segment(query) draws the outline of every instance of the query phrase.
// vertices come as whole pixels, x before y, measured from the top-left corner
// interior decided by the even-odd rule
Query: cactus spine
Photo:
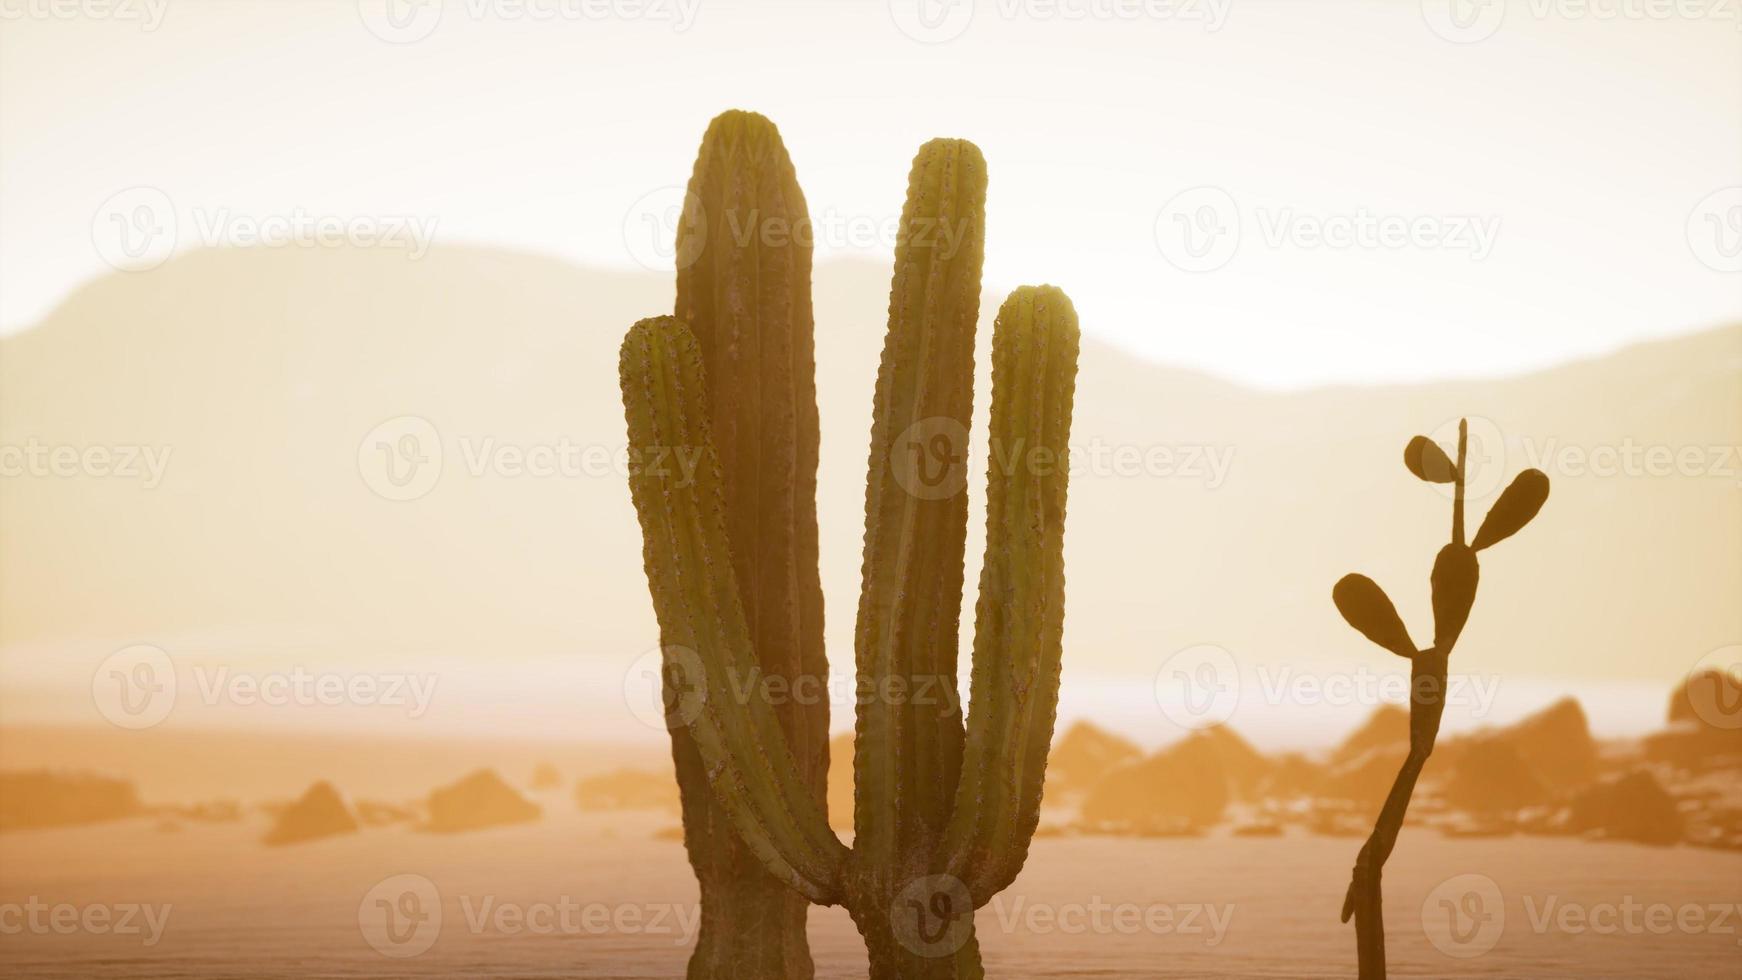
[[[693,480],[659,466],[636,470],[630,484],[644,535],[644,559],[666,653],[668,700],[719,806],[750,853],[773,875],[812,902],[845,905],[866,940],[874,979],[981,977],[971,915],[1019,872],[1034,831],[1057,703],[1063,619],[1063,525],[1068,476],[1067,453],[1079,338],[1074,309],[1058,289],[1025,287],[1008,298],[995,321],[987,541],[976,619],[971,701],[966,730],[955,694],[966,522],[965,471],[984,228],[985,164],[977,149],[962,140],[935,140],[916,157],[900,226],[887,335],[877,384],[869,461],[862,593],[855,636],[859,702],[856,720],[854,846],[848,849],[833,836],[792,725],[743,681],[763,658],[733,524],[732,470],[719,427],[733,400],[710,390],[718,368],[709,345],[675,317],[641,321],[624,342],[620,368],[633,459],[649,460],[676,446],[701,453]],[[689,841],[692,853],[719,846],[716,840]]]
[[[704,137],[687,191],[684,219],[678,227],[676,316],[694,333],[708,395],[705,410],[720,464],[729,553],[759,674],[797,691],[822,689],[826,678],[815,494],[819,439],[815,386],[809,219],[805,201],[778,130],[760,114],[733,111],[715,118]],[[672,732],[689,855],[701,889],[701,927],[689,974],[692,980],[776,980],[813,974],[805,930],[808,903],[775,878],[742,842],[708,787],[704,763],[689,734],[680,729]],[[829,705],[824,697],[792,698],[774,712],[802,779],[821,803],[826,789]]]
[[[1429,437],[1417,436],[1405,447],[1405,466],[1423,482],[1454,484],[1451,541],[1438,552],[1431,575],[1434,643],[1418,651],[1386,592],[1368,577],[1354,573],[1343,578],[1333,588],[1333,601],[1346,621],[1374,643],[1411,661],[1410,748],[1370,835],[1359,854],[1341,912],[1343,923],[1355,917],[1360,980],[1385,980],[1386,966],[1381,886],[1382,868],[1393,850],[1417,781],[1433,750],[1443,714],[1449,658],[1473,607],[1479,579],[1478,553],[1523,528],[1538,513],[1549,495],[1549,478],[1538,469],[1523,470],[1497,500],[1471,543],[1466,543],[1464,512],[1467,475],[1468,421],[1461,421],[1455,463]]]

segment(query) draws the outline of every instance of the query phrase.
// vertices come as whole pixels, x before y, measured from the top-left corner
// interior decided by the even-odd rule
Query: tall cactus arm
[[[632,463],[631,489],[643,533],[645,566],[666,653],[667,683],[692,688],[690,697],[668,701],[691,734],[706,764],[711,786],[742,838],[774,875],[819,904],[836,903],[845,850],[828,828],[823,813],[795,765],[772,709],[755,687],[755,659],[729,556],[719,464],[709,437],[701,356],[693,334],[675,318],[663,317],[636,323],[622,345],[620,372]]]
[[[955,682],[967,509],[965,486],[966,436],[971,421],[974,337],[979,305],[986,185],[986,163],[976,147],[962,140],[935,140],[923,145],[914,161],[899,230],[886,338],[876,387],[867,490],[861,596],[856,625],[857,705],[855,763],[855,865],[873,890],[918,869],[909,866],[940,844],[959,775],[963,733]]]
[[[797,698],[777,712],[793,753],[819,799],[824,797],[828,751],[828,698],[816,696],[828,673],[823,641],[823,599],[819,575],[816,490],[819,442],[811,287],[812,238],[806,202],[777,127],[761,114],[732,110],[715,117],[703,138],[686,196],[686,220],[678,225],[676,316],[690,327],[701,350],[708,390],[710,431],[724,471],[727,531],[733,543],[732,560],[758,660],[765,671],[812,695]]]
[[[947,839],[948,871],[965,883],[977,907],[1010,884],[1022,868],[1036,826],[1059,694],[1064,610],[1064,525],[1068,480],[1068,449],[1079,347],[1078,319],[1066,294],[1053,287],[1024,287],[1008,297],[995,323],[986,547],[977,606],[970,709],[963,769]]]

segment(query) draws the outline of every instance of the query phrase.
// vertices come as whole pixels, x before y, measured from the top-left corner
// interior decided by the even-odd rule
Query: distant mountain
[[[243,636],[266,659],[317,649],[369,664],[444,654],[511,668],[521,656],[631,657],[655,642],[626,483],[608,460],[624,441],[616,378],[616,346],[631,321],[670,310],[670,276],[600,273],[533,256],[464,249],[433,250],[421,261],[366,251],[284,249],[194,252],[152,272],[91,282],[36,328],[0,341],[0,442],[9,447],[150,447],[166,463],[159,486],[141,477],[41,476],[50,463],[0,481],[0,644],[9,677],[86,691],[88,663],[56,680],[53,665],[23,660],[77,643]],[[1088,453],[1070,489],[1068,675],[1125,677],[1143,691],[1166,656],[1193,643],[1218,643],[1248,665],[1391,672],[1397,667],[1339,621],[1328,595],[1338,576],[1358,568],[1385,584],[1421,641],[1430,628],[1426,574],[1447,529],[1447,500],[1407,475],[1399,457],[1407,439],[1472,413],[1486,454],[1502,433],[1506,458],[1477,472],[1478,492],[1525,465],[1545,465],[1555,484],[1547,509],[1527,533],[1488,554],[1477,608],[1457,653],[1462,669],[1565,680],[1646,680],[1656,700],[1706,652],[1742,638],[1742,328],[1729,328],[1635,348],[1528,377],[1269,394],[1136,359],[1094,340],[1084,347],[1073,443]],[[816,289],[823,448],[820,513],[831,656],[837,670],[850,669],[870,399],[887,302],[887,269],[859,263],[818,267]],[[425,450],[408,415],[427,421],[439,438],[440,479],[418,500],[385,500],[362,473],[394,496],[420,488],[382,481]],[[1632,474],[1595,475],[1581,454],[1633,451],[1642,453]],[[515,475],[567,446],[573,476]],[[997,295],[987,297],[979,349],[983,377]],[[1666,453],[1682,461],[1696,475],[1650,475]],[[982,511],[976,506],[968,575],[972,602]]]

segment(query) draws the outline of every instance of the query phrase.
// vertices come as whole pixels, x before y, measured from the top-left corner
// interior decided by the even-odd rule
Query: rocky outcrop
[[[272,828],[264,838],[264,842],[270,845],[283,845],[304,842],[341,834],[353,833],[359,830],[359,823],[342,797],[332,784],[322,781],[314,784],[298,799],[280,811]]]
[[[1087,792],[1109,772],[1141,758],[1142,753],[1138,746],[1126,739],[1108,732],[1087,721],[1078,721],[1072,725],[1053,747],[1049,756],[1045,787],[1048,798],[1055,801],[1079,796]]]
[[[0,831],[55,827],[94,823],[134,816],[143,810],[133,784],[124,780],[87,773],[40,770],[0,773]]]
[[[579,808],[585,811],[647,810],[679,811],[680,806],[678,789],[675,779],[670,772],[661,773],[636,770],[620,770],[615,772],[584,778],[576,785],[576,801]]]
[[[1572,798],[1567,815],[1566,829],[1571,832],[1609,839],[1664,845],[1677,843],[1683,837],[1683,822],[1675,801],[1649,771],[1637,770],[1624,776],[1588,788]]]
[[[1523,808],[1547,803],[1552,794],[1538,777],[1535,769],[1524,759],[1513,739],[1485,738],[1473,742],[1458,753],[1441,788],[1442,800],[1452,809],[1478,814],[1513,813]]]
[[[1081,816],[1091,828],[1141,834],[1188,832],[1210,826],[1221,819],[1230,799],[1230,783],[1218,739],[1199,732],[1151,756],[1123,765],[1106,774],[1084,799]]]
[[[542,814],[541,808],[504,782],[493,770],[478,770],[453,785],[434,790],[429,797],[427,830],[435,832],[459,832],[537,820]]]
[[[1329,761],[1334,768],[1358,761],[1376,749],[1395,750],[1399,759],[1407,750],[1409,735],[1409,716],[1407,708],[1388,704],[1379,707],[1364,724],[1350,735],[1333,751]]]

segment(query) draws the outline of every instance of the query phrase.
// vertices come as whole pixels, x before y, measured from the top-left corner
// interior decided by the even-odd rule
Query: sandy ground
[[[678,841],[661,836],[674,818],[656,813],[581,814],[561,794],[545,797],[548,817],[536,823],[443,837],[395,826],[276,850],[256,843],[266,819],[254,814],[239,823],[165,825],[156,819],[0,835],[0,972],[9,977],[682,977],[696,894]],[[1357,840],[1303,837],[1210,839],[1049,838],[1037,841],[1024,875],[976,919],[990,974],[999,977],[1346,977],[1353,973],[1353,933],[1335,918]],[[1386,892],[1393,975],[1444,977],[1742,977],[1742,854],[1533,838],[1451,840],[1411,827],[1391,863]],[[861,945],[844,913],[832,908],[812,913],[811,934],[820,978],[863,977]]]

